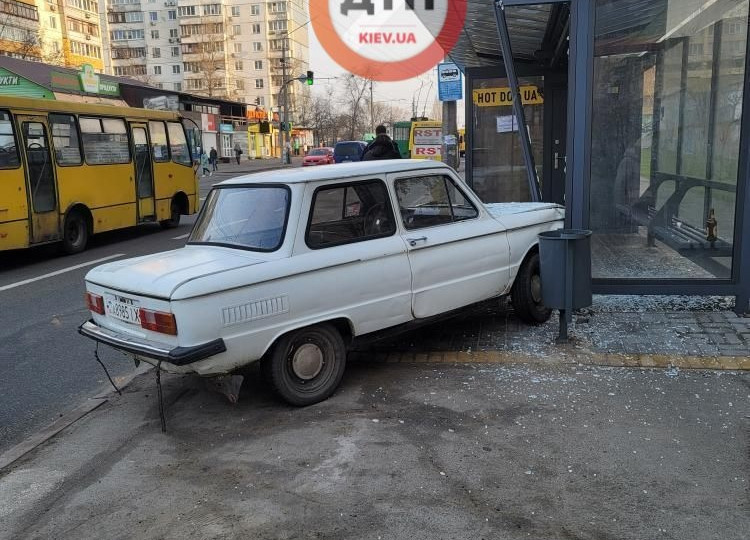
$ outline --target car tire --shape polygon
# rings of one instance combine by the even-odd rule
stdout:
[[[82,212],[74,210],[67,215],[64,221],[62,247],[63,251],[68,254],[73,254],[81,252],[85,249],[88,241],[89,233],[88,223]]]
[[[534,253],[525,261],[519,270],[511,291],[511,302],[515,312],[519,319],[528,324],[538,324],[546,322],[550,318],[552,310],[543,305],[541,294],[541,281],[539,253]]]
[[[337,388],[343,376],[346,362],[346,346],[340,334],[332,325],[320,324],[291,332],[280,338],[275,345],[266,365],[261,368],[267,375],[273,387],[280,397],[290,404],[296,406],[307,406],[327,399]]]
[[[172,200],[170,210],[170,219],[160,221],[161,227],[165,229],[170,229],[178,227],[180,222],[180,217],[181,217],[179,205],[176,200]]]

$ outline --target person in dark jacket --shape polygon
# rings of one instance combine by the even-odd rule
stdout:
[[[382,125],[378,125],[375,130],[376,134],[375,139],[368,144],[363,153],[363,161],[373,160],[394,159],[402,158],[396,144],[386,133],[386,128]]]
[[[209,155],[209,160],[212,168],[212,172],[214,172],[218,171],[217,160],[218,162],[218,154],[215,148],[213,147],[212,146]]]

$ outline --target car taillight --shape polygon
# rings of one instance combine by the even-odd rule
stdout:
[[[139,313],[140,317],[141,327],[148,330],[171,335],[177,335],[177,328],[174,314],[165,312],[156,311],[140,308]]]
[[[104,315],[104,304],[102,296],[90,292],[86,292],[85,297],[87,308],[91,311],[99,314]]]

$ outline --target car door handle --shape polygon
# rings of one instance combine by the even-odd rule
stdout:
[[[422,237],[411,238],[407,238],[408,243],[413,247],[416,246],[418,242],[424,242],[428,241],[426,236],[422,236]]]

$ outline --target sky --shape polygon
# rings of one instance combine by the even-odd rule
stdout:
[[[373,87],[374,101],[379,102],[392,103],[394,107],[401,107],[407,114],[405,121],[411,116],[412,102],[418,103],[418,115],[430,116],[433,104],[437,98],[437,76],[435,68],[417,77],[398,82],[375,82]],[[308,25],[309,43],[309,64],[315,75],[315,83],[313,90],[316,94],[329,95],[328,83],[332,89],[337,81],[323,79],[346,75],[347,71],[336,63],[326,52],[316,37],[311,25]],[[464,127],[464,101],[457,101],[458,127]]]

